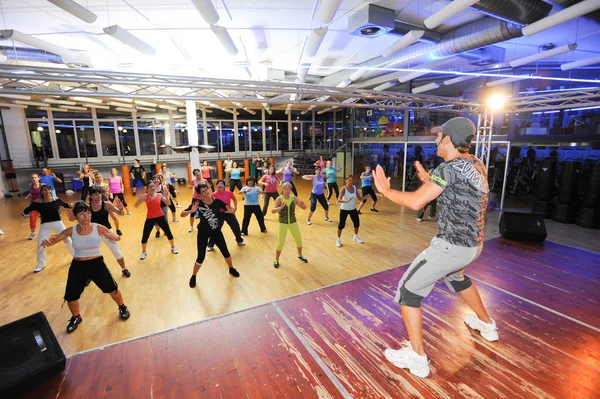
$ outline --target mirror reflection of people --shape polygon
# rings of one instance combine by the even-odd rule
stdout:
[[[56,194],[56,192],[54,184],[55,182],[60,183],[62,183],[62,180],[57,177],[54,173],[50,173],[47,168],[43,168],[42,171],[41,176],[39,176],[39,180],[42,185],[46,185],[50,187],[52,195],[54,199],[58,198]]]

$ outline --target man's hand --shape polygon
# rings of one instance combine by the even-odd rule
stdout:
[[[373,179],[375,183],[377,189],[380,193],[384,194],[391,189],[390,186],[390,178],[386,176],[384,171],[381,165],[377,165],[376,169],[372,172],[373,174]]]
[[[425,169],[419,161],[414,161],[414,165],[417,171],[418,177],[421,181],[423,183],[425,183],[429,181],[430,177],[430,175]]]

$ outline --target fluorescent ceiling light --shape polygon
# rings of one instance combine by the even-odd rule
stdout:
[[[290,100],[292,101],[296,101],[298,96],[296,93],[292,93],[290,96]]]
[[[30,100],[31,98],[31,96],[15,94],[0,94],[0,97],[13,99],[22,100]]]
[[[421,30],[412,30],[407,33],[401,38],[385,50],[383,51],[382,56],[384,58],[388,58],[395,54],[401,50],[409,46],[417,41],[423,37],[425,31]]]
[[[565,110],[568,111],[578,111],[585,110],[596,109],[600,108],[600,106],[589,106],[591,107],[587,107],[571,109]]]
[[[479,0],[455,0],[443,8],[426,19],[425,18],[424,25],[430,29],[434,29],[445,21],[458,14],[462,11],[466,9],[479,2]]]
[[[92,103],[101,104],[104,102],[100,99],[85,97],[69,97],[70,99],[81,102],[85,102]]]
[[[373,88],[374,91],[383,91],[395,86],[398,83],[395,81],[389,81],[391,82],[387,82]]]
[[[200,14],[207,24],[212,25],[216,24],[219,19],[219,15],[214,6],[213,5],[211,0],[191,0],[194,5]]]
[[[600,8],[600,1],[596,0],[584,0],[549,16],[526,26],[521,29],[524,36],[530,36],[548,29],[596,10]]]
[[[416,94],[421,93],[428,91],[434,90],[440,87],[439,84],[435,83],[431,83],[417,87],[416,87],[412,89],[412,93]]]
[[[345,80],[336,85],[336,87],[340,88],[344,88],[351,84],[352,82],[352,80],[348,79],[346,80]]]
[[[319,28],[313,29],[307,43],[305,50],[308,57],[312,57],[316,55],[321,44],[329,28],[326,27]]]
[[[178,108],[174,106],[164,105],[158,105],[158,108],[169,110],[176,111],[177,109]]]
[[[401,83],[405,83],[412,80],[416,79],[427,74],[431,72],[430,70],[419,70],[421,71],[416,71],[412,72],[400,77],[398,80]]]
[[[11,101],[15,104],[26,105],[31,105],[43,107],[49,107],[50,105],[51,104],[41,102],[31,101],[15,100]]]
[[[63,105],[62,105],[58,105],[58,108],[63,109],[73,110],[77,110],[84,111],[88,109],[84,107],[71,106]]]
[[[157,110],[155,108],[151,108],[136,106],[135,108],[136,110],[151,111],[153,112]]]
[[[0,30],[0,35],[7,39],[9,39],[52,53],[59,55],[64,58],[69,59],[75,59],[77,52],[65,48],[34,37],[15,30]]]
[[[8,61],[8,57],[4,54],[0,52],[0,63],[6,63]]]
[[[600,56],[590,58],[586,59],[572,62],[561,65],[561,70],[566,71],[582,67],[596,64],[600,64]]]
[[[508,78],[492,81],[486,83],[486,86],[491,87],[497,86],[514,82],[527,79],[529,77],[524,77],[520,76],[522,77],[516,77]]]
[[[298,79],[304,80],[310,68],[311,64],[303,64],[299,66],[297,75],[298,77]]]
[[[509,63],[511,67],[515,68],[524,65],[554,56],[566,53],[575,50],[577,47],[577,43],[567,44],[569,45],[560,46],[550,50],[545,51],[529,56],[514,60]]]
[[[145,106],[156,107],[157,105],[156,103],[152,103],[141,100],[137,100],[137,99],[133,101],[136,105],[137,104]]]
[[[130,47],[146,55],[151,56],[155,54],[156,52],[155,48],[151,46],[131,33],[117,25],[113,25],[103,29],[106,34],[121,42]]]
[[[238,49],[233,41],[226,28],[221,26],[215,25],[210,25],[210,29],[217,38],[221,44],[230,55],[234,56],[238,53]]]
[[[116,107],[131,108],[133,108],[133,105],[131,104],[116,102],[109,102],[108,105]]]
[[[356,81],[359,79],[368,72],[368,69],[358,69],[352,73],[349,77],[352,81]]]
[[[102,105],[86,103],[82,103],[82,106],[90,108],[94,108],[107,110],[110,109],[110,108],[111,107]]]
[[[447,86],[459,83],[470,80],[476,78],[481,77],[478,75],[464,75],[466,76],[462,76],[444,81],[443,83]]]
[[[341,0],[321,0],[321,2],[318,13],[319,19],[322,24],[328,24],[332,21],[335,14],[340,6]]]
[[[71,0],[47,0],[51,3],[61,8],[65,11],[85,22],[90,24],[95,22],[97,19],[97,15],[75,2]]]
[[[9,103],[5,103],[1,102],[0,105],[0,107],[7,107],[14,108],[25,109],[29,107],[26,105],[15,104]],[[48,108],[39,107],[39,109],[47,110]]]
[[[122,112],[132,113],[136,111],[135,110],[131,108],[124,108],[118,107],[114,109],[117,111]]]
[[[125,98],[112,98],[112,100],[119,101],[119,102],[132,103],[133,101],[133,99]]]
[[[52,104],[57,104],[72,105],[76,105],[76,102],[74,101],[59,100],[51,98],[41,98],[42,103],[43,102],[46,102]]]
[[[168,99],[164,101],[170,104],[185,107],[185,103],[184,103],[180,101],[174,100],[170,100]]]

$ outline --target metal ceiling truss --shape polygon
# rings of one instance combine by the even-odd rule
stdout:
[[[425,109],[461,113],[480,113],[480,104],[475,101],[453,98],[395,92],[377,92],[368,90],[288,83],[214,79],[202,77],[188,77],[74,69],[34,67],[21,67],[13,65],[0,65],[0,93],[5,94],[37,95],[46,96],[75,96],[144,99],[167,99],[184,101],[189,100],[208,102],[266,103],[272,105],[284,105],[291,104],[303,109],[310,106],[329,107],[404,109]],[[290,100],[291,93],[297,95],[295,100]]]
[[[541,111],[567,109],[600,106],[600,88],[593,88],[595,89],[573,90],[534,95],[525,95],[508,100],[508,108],[507,112],[511,113],[533,111]]]

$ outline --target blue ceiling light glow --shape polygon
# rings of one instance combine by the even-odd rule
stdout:
[[[555,92],[573,91],[591,89],[596,89],[599,87],[580,87],[576,88],[570,88],[560,89],[546,90],[536,91],[538,90],[530,91],[524,91],[518,93],[520,94],[537,94]]]

